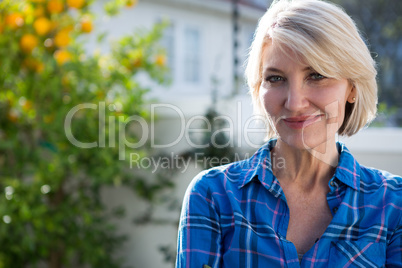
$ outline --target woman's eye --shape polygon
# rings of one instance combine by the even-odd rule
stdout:
[[[268,76],[265,80],[268,82],[272,83],[284,81],[284,79],[280,76]]]
[[[326,78],[326,77],[318,73],[312,73],[311,75],[310,73],[310,78],[314,80],[321,80],[325,78]]]

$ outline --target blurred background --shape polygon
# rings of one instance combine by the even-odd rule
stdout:
[[[251,102],[244,80],[244,65],[258,20],[270,5],[269,0],[4,0],[0,4],[0,267],[156,267],[174,267],[177,229],[182,198],[191,179],[203,169],[249,157],[265,141],[262,120],[253,116]],[[377,119],[368,127],[351,138],[340,138],[363,165],[374,167],[402,175],[402,37],[402,0],[359,0],[332,0],[342,6],[356,22],[378,65],[379,102]]]

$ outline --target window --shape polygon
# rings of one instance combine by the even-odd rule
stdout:
[[[162,47],[166,50],[167,60],[167,65],[169,68],[171,73],[174,74],[175,66],[175,41],[174,30],[175,28],[173,23],[170,23],[168,27],[164,29],[163,35],[161,39],[161,43]]]
[[[201,68],[200,63],[201,65],[200,58],[200,33],[198,29],[194,28],[186,28],[184,34],[184,67],[184,82],[195,83],[200,81],[200,72]]]

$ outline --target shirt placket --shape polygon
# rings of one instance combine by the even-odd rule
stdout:
[[[275,227],[278,237],[279,237],[281,250],[283,252],[283,256],[284,267],[295,268],[299,268],[300,265],[296,248],[292,242],[287,240],[286,237],[288,227],[290,218],[290,211],[288,207],[286,199],[280,186],[275,178],[276,184],[274,181],[273,186],[275,186],[271,188],[272,192],[278,199],[279,204],[277,214],[279,218]]]

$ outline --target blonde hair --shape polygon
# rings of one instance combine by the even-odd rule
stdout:
[[[245,74],[256,112],[261,113],[265,110],[259,100],[259,90],[262,80],[262,54],[265,46],[272,42],[279,46],[284,53],[289,50],[300,58],[295,60],[303,61],[319,73],[325,76],[337,79],[346,78],[354,87],[356,91],[356,102],[352,104],[347,102],[345,109],[345,119],[337,134],[350,136],[356,133],[375,118],[377,101],[376,65],[370,54],[368,47],[362,39],[354,22],[341,8],[333,4],[318,0],[276,0],[260,20],[249,53]],[[268,137],[275,136],[275,131],[272,126],[269,130]]]

